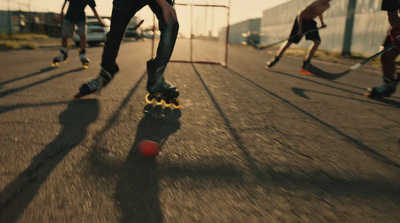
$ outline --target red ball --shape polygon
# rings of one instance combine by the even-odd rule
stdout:
[[[154,157],[159,153],[160,148],[159,144],[153,141],[149,140],[142,140],[138,145],[139,150],[143,156]]]

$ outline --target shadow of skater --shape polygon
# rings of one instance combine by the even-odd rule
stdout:
[[[175,132],[180,128],[180,123],[181,111],[167,109],[163,110],[158,106],[154,107],[147,105],[144,109],[144,116],[139,123],[134,143],[124,165],[122,166],[122,170],[118,180],[115,197],[116,202],[121,208],[123,215],[121,222],[131,223],[136,222],[154,222],[158,223],[163,222],[163,215],[161,211],[159,197],[159,182],[157,170],[157,164],[156,159],[142,156],[139,152],[137,146],[140,141],[147,139],[160,143],[161,147],[170,135]]]
[[[4,190],[0,192],[0,222],[16,222],[22,214],[37,193],[39,189],[54,169],[72,149],[76,147],[86,136],[88,126],[98,118],[99,110],[99,105],[98,100],[87,100],[73,101],[68,104],[68,108],[60,114],[59,121],[62,126],[61,131],[57,137],[43,149],[40,153],[35,156],[27,169],[26,169],[10,183],[6,186]]]
[[[30,77],[39,75],[50,71],[56,69],[53,67],[46,67],[48,68],[44,68],[37,72],[32,73],[21,77],[17,77],[17,78],[1,82],[0,83],[0,88],[3,85],[11,83],[17,81],[28,78]]]

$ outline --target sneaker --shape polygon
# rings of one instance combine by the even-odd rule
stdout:
[[[270,68],[276,64],[279,60],[281,58],[277,57],[272,58],[270,61],[267,62],[267,67],[265,68]]]
[[[313,74],[304,68],[301,68],[300,73],[303,74],[313,76]]]

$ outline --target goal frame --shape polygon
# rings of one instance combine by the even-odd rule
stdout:
[[[189,51],[190,55],[190,59],[188,60],[177,60],[171,59],[170,62],[181,63],[189,63],[194,64],[192,63],[203,64],[215,64],[220,65],[226,68],[228,67],[228,48],[229,42],[230,20],[230,10],[231,0],[229,0],[227,5],[209,4],[195,4],[175,3],[174,6],[189,6],[191,11],[190,16],[191,14],[190,23],[190,47]],[[227,19],[226,34],[224,46],[225,47],[224,62],[211,61],[205,60],[193,60],[193,7],[207,7],[226,8],[227,10]],[[156,48],[155,41],[155,34],[152,38],[151,57],[154,58],[155,46]],[[156,29],[156,17],[157,16],[153,15],[153,25],[152,29],[153,33],[155,33]]]

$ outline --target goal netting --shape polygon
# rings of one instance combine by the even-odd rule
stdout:
[[[230,0],[177,0],[175,3],[175,8],[177,13],[180,26],[179,32],[174,51],[170,62],[198,63],[213,64],[219,64],[226,67],[228,59],[228,44],[229,24]],[[158,35],[154,35],[152,47],[152,52],[155,57],[158,41]],[[158,21],[154,16],[153,23],[154,30],[158,29]]]

